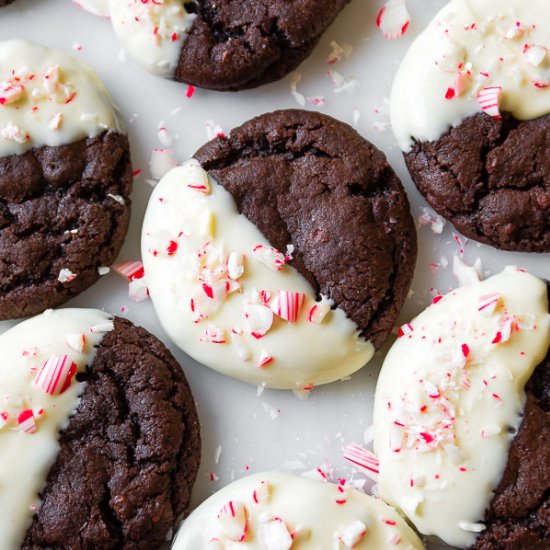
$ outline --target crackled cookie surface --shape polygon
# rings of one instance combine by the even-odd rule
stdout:
[[[196,159],[168,173],[154,190],[145,218],[142,236],[142,254],[151,297],[163,326],[174,341],[198,361],[228,375],[253,383],[281,389],[308,389],[346,377],[361,368],[385,339],[406,294],[414,265],[416,241],[404,191],[382,155],[347,126],[322,115],[293,111],[265,115],[234,131],[229,139],[218,140],[198,151]],[[239,155],[232,150],[240,145],[241,135],[263,129],[273,140],[282,142],[262,152],[260,138]],[[303,144],[292,138],[299,133]]]
[[[548,542],[547,496],[550,480],[548,473],[549,453],[546,436],[550,426],[548,414],[548,355],[550,344],[550,320],[547,285],[539,279],[516,268],[507,268],[504,272],[477,284],[464,286],[436,299],[434,304],[400,329],[400,336],[386,357],[376,389],[374,422],[375,450],[380,462],[380,496],[404,512],[422,533],[439,537],[452,546],[484,549],[541,547]]]
[[[0,320],[32,315],[59,304],[85,289],[99,278],[98,268],[110,265],[118,253],[127,230],[130,210],[129,199],[132,183],[129,145],[109,96],[97,76],[89,67],[66,55],[32,43],[16,40],[0,43],[0,262]]]
[[[410,48],[394,80],[391,97],[391,115],[392,125],[414,182],[433,208],[451,221],[466,236],[501,249],[524,251],[545,252],[550,251],[550,163],[547,153],[550,136],[550,37],[550,15],[544,0],[526,3],[516,0],[477,2],[466,0],[452,0],[440,12]]]
[[[309,55],[323,33],[347,2],[343,0],[302,0],[282,1],[253,0],[238,1],[234,0],[186,2],[182,0],[145,1],[139,0],[110,0],[111,17],[115,31],[132,57],[153,73],[198,86],[219,90],[236,90],[253,87],[282,78]]]
[[[192,396],[179,366],[161,342],[141,328],[97,310],[83,309],[64,309],[47,312],[24,322],[0,336],[0,389],[3,401],[0,417],[0,476],[3,489],[0,498],[4,512],[0,521],[0,536],[5,550],[49,548],[128,548],[157,549],[188,504],[200,457],[199,428]]]
[[[236,481],[215,494],[198,507],[182,525],[173,545],[173,550],[202,550],[245,549],[310,550],[321,548],[356,548],[362,550],[384,550],[388,549],[420,550],[424,548],[420,540],[412,530],[394,510],[379,500],[350,488],[343,482],[338,485],[308,480],[292,475],[272,472],[252,475]]]

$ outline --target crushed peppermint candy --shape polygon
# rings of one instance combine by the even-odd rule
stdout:
[[[77,372],[77,365],[71,360],[69,356],[66,355],[62,356],[50,356],[42,366],[34,380],[33,385],[41,389],[46,393],[50,395],[58,395],[67,390]]]
[[[245,540],[248,528],[247,509],[243,503],[231,500],[222,507],[217,516],[220,526],[225,537],[235,542],[242,542]]]
[[[305,294],[297,292],[283,291],[278,291],[271,305],[271,308],[277,316],[291,323],[296,323],[305,300]]]
[[[480,90],[477,95],[477,100],[481,108],[485,113],[494,118],[501,118],[500,107],[502,96],[502,87],[498,86],[491,86],[489,87],[485,87]]]
[[[62,283],[68,283],[74,280],[77,276],[77,275],[67,268],[62,268],[59,273],[58,277],[58,281]]]
[[[410,21],[410,15],[407,9],[405,0],[387,0],[379,12],[376,19],[376,25],[382,32],[387,40],[394,40],[403,36],[409,27]]]

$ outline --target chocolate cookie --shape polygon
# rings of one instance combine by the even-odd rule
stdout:
[[[6,75],[6,82],[0,90],[0,132],[4,138],[0,145],[0,320],[32,315],[58,305],[86,289],[99,278],[98,268],[112,264],[121,247],[129,224],[132,174],[128,139],[121,128],[107,93],[91,69],[70,57],[39,46],[21,41],[0,42],[0,61],[4,69],[13,67],[14,74]]]
[[[389,335],[408,292],[416,261],[416,235],[404,189],[383,154],[348,125],[320,113],[297,110],[284,110],[260,116],[233,130],[228,138],[219,137],[203,147],[194,155],[210,175],[231,193],[240,212],[253,222],[275,249],[284,250],[288,244],[294,245],[291,263],[311,284],[317,295],[327,296],[357,324],[363,336],[379,348]]]
[[[115,31],[132,57],[152,72],[203,88],[234,91],[258,86],[281,78],[300,64],[311,52],[323,33],[349,0],[247,0],[243,1],[229,0],[201,0],[185,3],[181,0],[171,0],[162,4],[139,2],[135,0],[110,0],[111,16]]]
[[[76,550],[89,548],[157,550],[189,504],[191,491],[198,470],[200,458],[200,432],[194,401],[181,368],[167,349],[156,337],[126,320],[115,317],[114,324],[104,320],[90,331],[106,330],[89,365],[74,378],[85,384],[77,409],[61,432],[57,454],[40,494],[41,504],[32,519],[21,548],[27,550],[55,548]],[[42,319],[51,324],[59,322],[59,315],[88,315],[94,310],[59,310],[47,316],[34,317],[30,322]],[[36,416],[36,434],[22,434],[33,446],[32,437],[42,434],[52,409],[44,405],[44,421]],[[34,381],[34,386],[45,387],[39,383],[40,374]],[[66,393],[57,396],[50,390],[56,400],[64,398]],[[31,334],[25,341],[34,344]],[[39,354],[42,348],[38,342],[36,349]],[[67,335],[67,342],[74,346]],[[44,365],[51,363],[50,357]]]
[[[550,15],[544,2],[520,3],[510,0],[471,3],[466,0],[450,0],[411,45],[394,79],[390,102],[391,123],[413,180],[431,206],[455,225],[457,229],[469,238],[505,250],[531,252],[550,252],[550,85],[548,63]]]
[[[482,113],[470,117],[435,141],[414,143],[411,150],[404,155],[412,179],[431,206],[454,224],[459,231],[470,238],[501,249],[530,252],[550,252],[550,157],[548,153],[550,146],[550,115],[527,121],[519,121],[507,112],[500,118],[493,118]]]

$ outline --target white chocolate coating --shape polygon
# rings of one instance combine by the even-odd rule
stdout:
[[[550,344],[550,322],[546,284],[538,278],[514,268],[506,268],[504,272],[479,283],[463,286],[449,293],[401,329],[400,336],[387,355],[376,387],[374,421],[374,449],[380,461],[380,497],[405,513],[421,533],[439,537],[452,546],[465,547],[471,545],[484,526],[481,522],[506,465],[510,443],[520,424],[525,401],[524,387],[536,366],[544,359]]]
[[[238,549],[247,550],[306,550],[354,548],[360,550],[374,550],[397,549],[402,550],[425,549],[417,536],[396,511],[379,500],[344,485],[341,490],[334,484],[308,480],[298,476],[272,472],[252,475],[238,480],[213,495],[197,508],[184,522],[172,546],[172,550]],[[245,538],[241,543],[227,538],[228,531],[220,521],[218,515],[223,506],[231,501],[236,506],[245,505],[248,518]]]
[[[154,74],[164,77],[171,77],[177,65],[184,40],[195,16],[184,11],[184,0],[110,0],[111,20],[116,34],[132,58],[146,69]]]
[[[33,513],[41,505],[38,496],[45,483],[49,471],[59,451],[59,431],[66,427],[70,416],[77,408],[84,385],[73,378],[69,387],[58,395],[51,395],[33,383],[46,360],[53,356],[67,356],[76,364],[78,371],[84,371],[86,366],[93,361],[95,349],[106,332],[112,329],[112,317],[101,311],[90,309],[62,309],[55,311],[51,310],[21,323],[0,336],[0,412],[8,414],[7,422],[2,421],[0,436],[0,536],[3,550],[19,550],[31,521]],[[35,414],[36,432],[25,433],[17,421],[18,414],[25,409],[36,411],[43,409],[43,415]],[[85,338],[83,345],[82,334]]]
[[[73,0],[74,3],[85,10],[95,15],[102,17],[109,18],[110,16],[109,4],[109,0]]]
[[[238,213],[234,200],[225,189],[210,178],[197,161],[193,160],[170,171],[155,187],[145,215],[142,233],[142,256],[150,294],[161,323],[172,340],[187,353],[203,364],[234,378],[279,389],[306,389],[343,378],[358,370],[370,360],[374,352],[373,345],[358,336],[357,326],[339,309],[329,310],[328,301],[316,303],[313,290],[304,278],[293,268],[284,264],[284,254],[267,258],[282,261],[278,268],[270,268],[257,258],[253,250],[259,246],[261,250],[270,251],[270,245],[254,224]],[[275,306],[277,291],[291,291],[305,295],[295,323],[289,323],[271,312]],[[215,299],[208,299],[202,289],[205,279]],[[261,291],[269,291],[271,298],[262,300]],[[198,191],[188,185],[204,186],[204,192]],[[197,314],[197,308],[206,312],[205,319]],[[244,254],[244,263],[236,260]],[[192,311],[192,299],[198,306]],[[204,243],[210,243],[205,252]],[[225,282],[231,287],[227,292]]]
[[[532,119],[550,113],[550,13],[547,0],[453,0],[443,8],[426,29],[414,42],[403,60],[393,83],[390,105],[392,127],[402,151],[410,151],[413,138],[420,141],[432,141],[438,139],[451,127],[455,127],[468,117],[482,111],[475,97],[483,87],[502,86],[501,111],[511,112],[519,120]],[[455,91],[453,99],[445,99],[449,88]]]
[[[94,71],[83,63],[67,55],[36,44],[20,40],[0,41],[0,156],[19,154],[36,147],[65,145],[89,137],[95,137],[108,129],[122,131],[115,109],[103,85]]]

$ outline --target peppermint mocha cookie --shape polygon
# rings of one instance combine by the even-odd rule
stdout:
[[[47,312],[24,322],[0,336],[0,388],[2,396],[0,438],[0,538],[3,550],[38,549],[130,548],[157,550],[180,514],[187,509],[200,458],[200,435],[194,401],[181,369],[169,352],[157,338],[126,320],[112,317],[102,311],[87,309],[64,309]]]
[[[205,88],[220,90],[236,90],[255,87],[281,78],[300,64],[311,52],[326,29],[345,5],[347,0],[202,0],[187,3],[182,0],[165,0],[161,2],[146,0],[110,0],[111,19],[116,33],[131,56],[148,70],[158,75]]]
[[[289,550],[293,548],[304,550],[331,548],[370,550],[398,549],[403,550],[423,550],[424,546],[417,536],[396,511],[379,500],[346,486],[307,480],[298,476],[272,472],[252,475],[234,482],[212,496],[196,509],[184,522],[172,546],[173,550],[222,550],[226,548],[254,550],[258,549]]]
[[[477,284],[464,286],[436,299],[434,304],[401,329],[399,338],[386,357],[376,388],[374,419],[374,448],[380,462],[379,490],[382,498],[406,514],[419,531],[427,535],[435,535],[454,547],[482,550],[501,550],[547,548],[550,544],[550,319],[547,284],[539,279],[516,268],[506,268],[504,272]]]
[[[128,141],[108,94],[96,75],[89,67],[66,55],[28,42],[14,40],[0,43],[0,173],[0,320],[35,314],[62,303],[92,285],[99,277],[98,268],[111,264],[117,255],[127,231],[130,212],[129,195],[133,184]]]
[[[391,118],[393,127],[413,180],[430,205],[449,220],[466,236],[501,249],[538,252],[550,251],[550,78],[550,12],[546,0],[488,0],[481,2],[469,0],[451,0],[412,45],[395,78],[391,98]]]
[[[229,138],[217,138],[198,151],[195,159],[169,172],[157,185],[151,197],[143,225],[142,254],[150,294],[161,323],[175,343],[200,362],[227,375],[253,383],[281,389],[307,389],[344,378],[362,367],[387,338],[406,296],[414,268],[416,253],[416,237],[405,192],[383,154],[348,126],[329,117],[306,111],[280,111],[255,118],[232,132]]]

